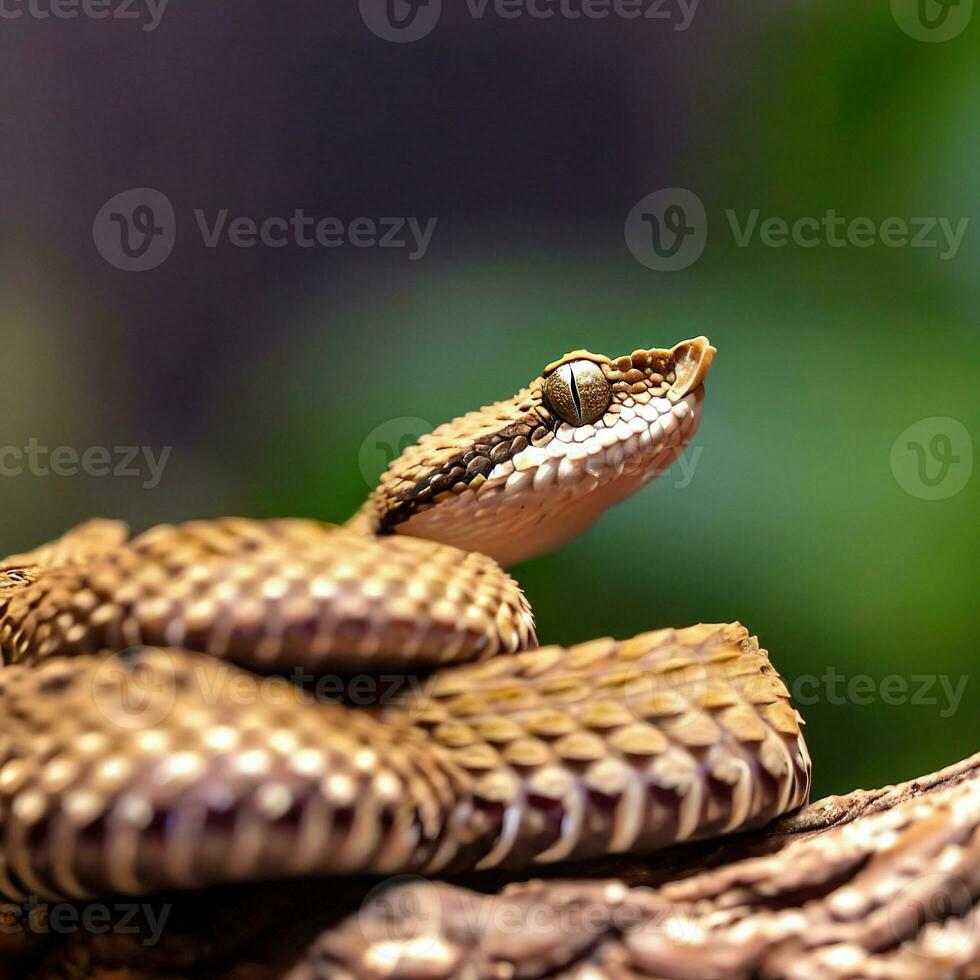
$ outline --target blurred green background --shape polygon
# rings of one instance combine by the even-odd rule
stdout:
[[[541,639],[561,643],[700,621],[739,619],[757,633],[790,684],[811,675],[803,705],[818,795],[912,777],[980,749],[977,591],[980,568],[980,477],[945,499],[919,498],[907,460],[893,470],[893,446],[909,425],[935,416],[960,422],[975,443],[980,427],[979,18],[954,39],[933,45],[907,36],[884,4],[797,4],[776,16],[760,3],[733,9],[705,0],[686,33],[649,23],[477,23],[449,11],[431,38],[393,46],[368,33],[353,10],[339,18],[302,2],[303,16],[244,13],[231,25],[204,11],[173,10],[153,35],[126,34],[119,25],[26,25],[11,46],[10,137],[3,169],[6,216],[0,260],[3,444],[173,446],[161,484],[146,490],[138,479],[20,475],[0,478],[0,553],[28,547],[95,513],[124,517],[138,529],[158,521],[219,514],[349,516],[384,463],[375,445],[512,393],[564,351],[581,346],[613,356],[706,333],[718,349],[688,484],[679,466],[562,551],[513,569],[535,606]],[[249,214],[434,215],[440,222],[423,260],[378,251],[205,248],[193,232],[193,208]],[[761,216],[940,217],[970,220],[957,255],[943,260],[937,248],[736,246],[724,213]],[[130,186],[160,187],[178,209],[178,248],[161,268],[136,275],[111,268],[92,247],[91,221],[103,201]],[[707,248],[695,264],[675,273],[653,272],[632,258],[622,235],[626,214],[646,193],[681,186],[699,195],[707,212]],[[964,479],[970,467],[960,443],[947,480]],[[845,686],[861,674],[872,679],[853,697]]]

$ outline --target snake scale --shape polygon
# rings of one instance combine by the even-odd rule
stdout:
[[[590,526],[602,512],[652,479],[679,455],[696,430],[714,350],[702,336],[667,349],[639,350],[615,360],[578,350],[551,365],[513,397],[441,425],[394,460],[361,510],[342,528],[305,520],[220,519],[157,527],[132,539],[118,521],[90,521],[51,544],[0,563],[0,893],[8,899],[69,899],[301,876],[407,872],[444,873],[497,866],[517,868],[615,853],[650,851],[673,843],[759,825],[807,801],[810,761],[787,690],[755,638],[739,623],[656,630],[626,640],[598,639],[565,649],[537,644],[532,612],[518,585],[501,567],[553,549]],[[324,681],[338,684],[344,697],[325,696]],[[371,688],[357,698],[350,677]]]

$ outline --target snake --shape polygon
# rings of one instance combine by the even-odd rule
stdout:
[[[505,567],[557,549],[665,470],[683,451],[698,428],[715,347],[699,336],[669,348],[640,349],[615,359],[578,349],[553,362],[512,396],[438,426],[394,458],[361,508],[342,526],[302,518],[197,520],[152,528],[132,538],[122,522],[95,518],[47,545],[0,561],[0,891],[7,900],[71,900],[282,879],[410,873],[443,875],[493,868],[526,869],[625,853],[642,854],[685,841],[757,827],[807,802],[812,770],[798,713],[759,639],[738,622],[655,629],[627,639],[601,638],[566,647],[539,644],[531,605]],[[675,544],[640,529],[635,537],[659,568]],[[580,584],[577,602],[603,603],[608,586],[600,578]]]

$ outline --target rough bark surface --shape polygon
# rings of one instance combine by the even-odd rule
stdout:
[[[242,980],[378,977],[399,978],[631,978],[864,978],[904,980],[980,977],[980,758],[979,754],[940,771],[896,786],[824,798],[756,833],[672,849],[652,858],[555,868],[555,877],[508,883],[500,875],[474,876],[449,883],[408,878],[389,881],[315,881],[144,899],[124,930],[118,924],[129,909],[87,920],[96,927],[54,932],[54,916],[70,921],[69,912],[52,908],[46,931],[44,911],[8,907],[0,913],[0,953],[9,977],[101,978],[105,980],[214,977]],[[168,917],[156,943],[146,944],[165,907]],[[78,908],[73,921],[83,924],[85,908]]]

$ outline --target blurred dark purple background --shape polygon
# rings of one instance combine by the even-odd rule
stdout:
[[[975,750],[978,502],[975,479],[946,500],[919,499],[888,460],[903,431],[919,419],[953,418],[975,437],[980,360],[976,228],[971,224],[955,257],[909,248],[738,248],[726,224],[726,209],[792,218],[822,214],[977,217],[977,20],[941,44],[911,36],[890,4],[700,2],[682,31],[677,2],[664,4],[672,20],[472,18],[465,2],[448,2],[433,33],[413,43],[393,44],[369,31],[355,3],[223,4],[170,0],[155,30],[140,20],[0,18],[0,264],[4,445],[171,447],[161,483],[148,489],[135,480],[25,474],[0,480],[0,554],[26,548],[95,513],[124,517],[134,525],[222,513],[305,514],[340,520],[356,507],[385,460],[363,455],[375,427],[438,421],[513,391],[564,350],[584,346],[613,355],[705,331],[719,347],[695,480],[642,493],[561,554],[518,568],[547,638],[563,642],[693,620],[740,617],[761,634],[788,678],[825,671],[910,676],[924,668],[970,678],[958,707],[842,703],[826,695],[805,708],[820,792],[910,775]],[[228,208],[231,216],[413,216],[438,220],[427,254],[412,262],[401,249],[205,246],[192,215]],[[624,240],[624,219],[645,194],[665,187],[691,188],[705,203],[710,231],[704,257],[678,273],[655,272],[633,259]],[[160,266],[138,274],[113,267],[92,240],[95,217],[113,196],[139,186],[160,190],[176,210],[176,247]]]

